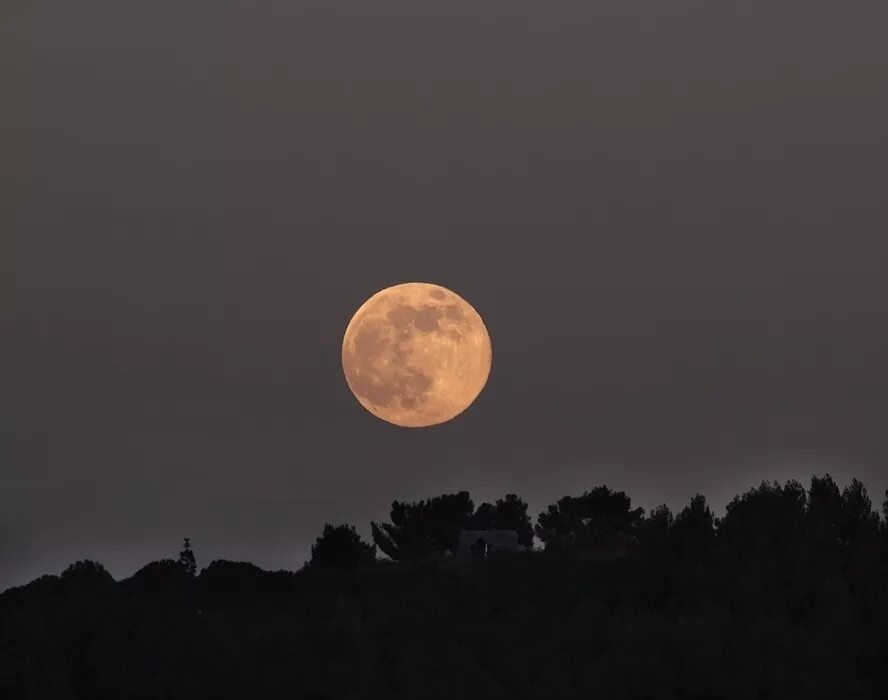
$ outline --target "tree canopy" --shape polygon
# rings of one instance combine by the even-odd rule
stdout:
[[[457,548],[460,532],[464,529],[506,529],[518,531],[520,544],[531,548],[533,541],[533,530],[526,502],[514,494],[508,494],[494,504],[483,502],[476,510],[468,492],[462,491],[455,494],[446,494],[417,502],[393,502],[390,517],[391,523],[371,523],[372,539],[379,550],[395,561],[420,559],[433,553],[453,552]]]
[[[190,538],[184,538],[183,549],[179,555],[179,562],[189,576],[194,576],[197,570],[196,563],[196,559],[194,553],[191,548]]]
[[[467,524],[469,528],[481,530],[492,529],[515,530],[519,536],[519,543],[527,547],[532,547],[534,534],[532,522],[528,514],[528,504],[515,494],[508,494],[503,498],[497,500],[495,504],[483,503],[478,507],[470,520]]]
[[[393,560],[418,559],[432,553],[455,550],[458,543],[459,533],[466,526],[474,512],[474,506],[467,490],[454,494],[447,494],[412,503],[393,501],[390,515],[391,523],[371,523],[372,537],[376,547]]]
[[[564,496],[555,504],[551,505],[537,517],[536,533],[547,549],[561,550],[586,547],[605,543],[619,533],[630,534],[645,513],[642,508],[631,509],[631,500],[623,491],[613,491],[606,486],[598,486],[578,497]]]
[[[353,570],[361,566],[373,563],[376,557],[376,548],[363,542],[353,526],[346,524],[336,526],[325,524],[322,534],[311,548],[311,566],[322,569]]]

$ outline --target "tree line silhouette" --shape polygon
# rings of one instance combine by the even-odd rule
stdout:
[[[841,491],[830,475],[812,477],[808,491],[797,481],[764,483],[729,502],[724,518],[715,518],[703,495],[698,494],[675,516],[665,503],[645,514],[644,509],[631,507],[631,497],[602,485],[576,496],[564,496],[538,515],[536,526],[532,525],[527,504],[515,494],[508,494],[494,504],[484,503],[475,508],[467,490],[414,502],[393,502],[389,522],[371,522],[373,548],[361,540],[352,525],[327,525],[312,550],[312,566],[352,569],[376,560],[374,547],[393,561],[413,561],[455,552],[460,530],[508,529],[517,531],[520,543],[531,550],[535,533],[546,551],[574,552],[598,548],[623,549],[651,543],[680,542],[682,547],[711,547],[716,540],[744,550],[759,540],[777,542],[784,538],[803,537],[805,545],[817,543],[847,546],[873,541],[884,527],[862,483],[856,479]],[[888,522],[888,490],[882,509]]]
[[[879,517],[862,483],[855,479],[842,490],[829,475],[813,477],[807,489],[797,481],[765,482],[734,498],[717,518],[700,493],[675,515],[665,504],[644,513],[625,493],[600,486],[547,506],[532,524],[526,503],[514,493],[476,507],[466,491],[413,502],[393,502],[388,522],[371,523],[372,543],[364,542],[351,524],[325,525],[300,571],[267,572],[245,562],[214,561],[200,571],[188,538],[178,558],[152,562],[119,583],[97,562],[79,561],[57,576],[47,576],[0,594],[0,698],[453,698],[828,698],[875,699],[888,697],[888,490]],[[528,552],[464,558],[452,555],[461,530],[514,529]]]

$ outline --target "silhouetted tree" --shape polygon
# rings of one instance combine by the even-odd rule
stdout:
[[[685,507],[675,518],[674,525],[674,529],[698,533],[705,536],[714,533],[714,517],[710,509],[707,504],[704,496],[700,494],[696,494],[692,499],[690,505]]]
[[[194,575],[188,572],[180,560],[164,559],[147,564],[130,577],[121,582],[121,586],[129,593],[135,597],[160,601],[168,605],[184,601],[193,588],[194,580]]]
[[[806,512],[806,493],[799,481],[791,480],[784,484],[763,482],[759,487],[751,489],[741,496],[736,497],[727,505],[726,514],[718,523],[718,535],[745,552],[764,549],[783,550],[797,541],[804,531]]]
[[[648,526],[652,529],[662,531],[667,530],[673,526],[674,518],[671,510],[666,504],[662,504],[650,511],[650,515],[647,519]]]
[[[605,486],[599,486],[578,497],[565,496],[538,516],[536,533],[544,543],[547,549],[568,549],[604,543],[618,533],[629,534],[645,512],[641,508],[631,509],[631,499],[623,492],[615,492]]]
[[[472,516],[467,523],[468,529],[481,530],[492,529],[496,528],[496,510],[493,504],[485,502],[479,505]]]
[[[531,520],[527,513],[528,507],[526,502],[515,494],[507,494],[504,498],[497,500],[495,505],[486,502],[479,505],[467,524],[468,529],[492,529],[514,530],[518,533],[519,543],[528,548],[532,547],[534,534]]]
[[[183,550],[179,553],[179,562],[185,570],[188,575],[195,576],[197,568],[195,556],[191,548],[190,539],[186,537],[184,540]]]
[[[585,534],[580,505],[577,498],[569,496],[564,496],[555,504],[548,506],[546,510],[539,514],[535,528],[536,535],[541,539],[546,550],[565,551],[571,549],[579,538],[577,534],[579,532],[581,537]]]
[[[260,567],[248,562],[220,560],[214,560],[202,570],[197,578],[197,585],[205,604],[209,607],[223,606],[235,602],[257,602],[262,599],[257,594],[261,593],[264,581],[268,576]]]
[[[839,525],[839,533],[843,543],[848,544],[866,542],[871,540],[878,534],[879,526],[878,515],[872,510],[872,504],[865,487],[858,479],[854,478],[849,486],[846,486],[842,493],[841,519]]]
[[[676,516],[672,530],[673,538],[679,554],[697,556],[706,554],[710,549],[715,537],[715,531],[714,527],[715,519],[702,494],[696,494],[688,505]]]
[[[497,500],[495,507],[495,525],[497,529],[517,530],[520,544],[528,548],[532,547],[534,532],[530,516],[528,514],[528,506],[526,502],[515,494],[508,494],[502,499]]]
[[[114,584],[114,579],[101,563],[90,560],[79,560],[66,568],[62,573],[59,580],[63,583],[72,584],[82,584],[88,586],[92,586],[110,584]]]
[[[369,565],[375,561],[376,551],[374,546],[363,542],[353,526],[346,524],[335,526],[326,523],[321,534],[311,549],[312,554],[310,566],[322,569],[353,570],[363,565]]]
[[[665,504],[661,504],[650,511],[648,516],[639,519],[636,530],[640,542],[649,550],[660,551],[666,544],[671,534],[671,529],[674,523],[674,518],[671,509]]]
[[[884,529],[888,532],[888,489],[886,489],[885,494],[886,499],[883,503],[882,508],[882,524]]]
[[[391,523],[371,523],[373,541],[380,550],[395,561],[421,558],[433,552],[455,551],[458,544],[459,532],[467,526],[474,513],[474,505],[467,491],[463,491],[456,494],[448,494],[412,503],[393,501],[390,515]]]
[[[839,528],[842,517],[843,502],[839,488],[835,483],[830,475],[826,474],[822,477],[813,476],[808,492],[806,518],[810,534],[816,541],[825,544],[833,544],[838,543],[840,536]]]
[[[822,478],[813,477],[808,502],[808,514],[809,526],[816,539],[833,544],[851,544],[869,541],[877,535],[879,528],[879,516],[873,509],[872,503],[863,484],[856,478],[840,492],[838,487],[828,474]]]

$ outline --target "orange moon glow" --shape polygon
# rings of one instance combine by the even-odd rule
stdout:
[[[356,312],[347,327],[342,344],[342,364],[348,386],[362,406],[381,419],[403,427],[425,427],[449,421],[469,407],[485,386],[491,369],[492,349],[489,334],[479,314],[466,300],[448,289],[430,283],[404,283],[381,290],[368,299]]]

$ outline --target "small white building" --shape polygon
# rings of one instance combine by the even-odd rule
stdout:
[[[486,556],[495,552],[524,552],[527,548],[519,543],[519,536],[516,530],[492,530],[464,530],[460,531],[458,546],[456,554],[463,557],[476,556]]]

